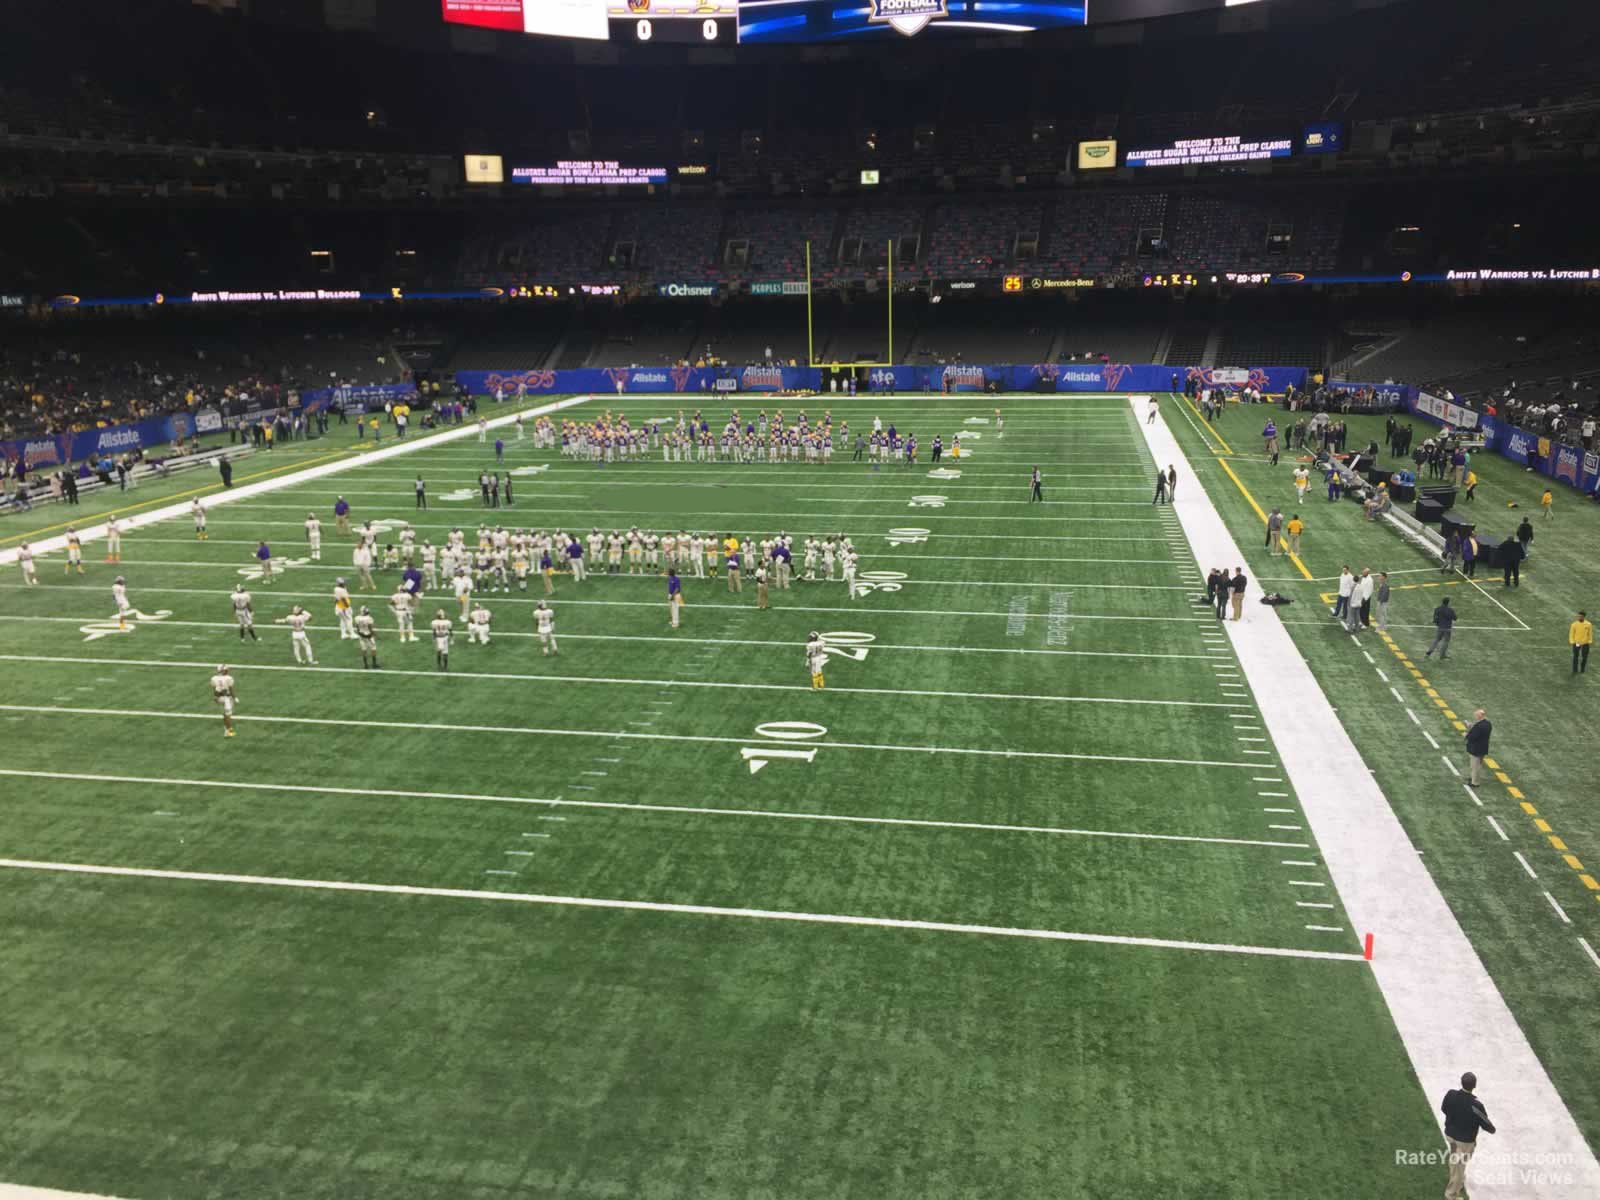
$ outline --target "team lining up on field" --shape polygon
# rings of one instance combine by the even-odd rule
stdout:
[[[746,559],[753,559],[757,608],[768,609],[770,585],[787,591],[794,577],[793,538],[782,531],[775,537],[743,542],[731,532],[722,539],[687,531],[658,533],[636,528],[604,534],[596,527],[586,537],[478,525],[475,548],[469,548],[464,530],[453,528],[441,548],[424,539],[420,547],[409,524],[399,531],[400,546],[388,544],[382,553],[383,568],[403,571],[389,604],[401,643],[416,642],[416,613],[426,591],[438,591],[441,575],[455,597],[468,644],[490,645],[492,614],[474,592],[525,590],[535,562],[547,596],[554,593],[554,575],[569,572],[577,585],[590,575],[585,559],[606,562],[605,574],[665,576],[670,628],[679,629],[683,599],[680,569],[698,579],[717,579],[720,559],[730,593],[742,593]],[[848,535],[803,539],[803,581],[843,582],[854,597],[858,555]],[[357,641],[364,669],[379,669],[376,619],[367,605],[358,606],[342,575],[331,591],[341,640]],[[376,591],[372,570],[379,560],[378,531],[370,520],[352,533],[348,502],[340,495],[334,507],[337,531],[356,540],[352,558],[359,584]],[[296,663],[317,665],[310,639],[311,613],[297,604],[274,623],[288,626]],[[224,663],[211,678],[212,696],[222,710],[225,736],[235,737],[236,682]],[[257,641],[253,594],[240,582],[229,596],[240,640]],[[439,607],[430,623],[437,669],[447,672],[455,622]],[[542,655],[559,655],[554,610],[541,598],[533,612]],[[813,689],[823,688],[826,647],[814,631],[804,649]],[[136,614],[122,574],[111,585],[119,630]],[[313,511],[303,523],[311,561],[322,561],[322,523]],[[81,537],[68,527],[66,572],[84,574]],[[261,582],[270,586],[275,576],[270,546],[263,539],[254,554]],[[114,517],[107,522],[107,563],[121,563],[121,527]],[[20,544],[18,562],[26,585],[38,584],[34,554],[27,542]],[[206,509],[197,498],[189,505],[197,540],[209,540]]]
[[[819,424],[813,426],[802,408],[791,425],[780,408],[770,418],[764,410],[748,420],[735,408],[719,432],[714,432],[708,419],[697,409],[690,418],[680,409],[674,421],[650,421],[634,427],[625,415],[605,412],[594,423],[562,422],[559,447],[564,457],[603,464],[639,460],[659,449],[663,462],[777,462],[825,465],[832,461],[835,447],[851,450],[849,422],[843,420],[835,431],[831,410],[825,411]],[[851,461],[866,459],[874,464],[898,459],[908,466],[916,464],[919,445],[915,434],[905,433],[875,417],[871,434],[857,434]],[[947,447],[941,434],[932,437],[930,461],[940,462]],[[962,456],[961,432],[953,433],[948,447],[955,460]],[[535,446],[549,445],[548,431],[535,426]],[[1003,437],[1004,418],[997,408],[994,417],[997,434]],[[519,418],[516,429],[519,440],[525,435]],[[485,424],[480,421],[480,441],[486,440]]]

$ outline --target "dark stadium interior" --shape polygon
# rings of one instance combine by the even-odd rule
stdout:
[[[715,356],[727,362],[883,359],[890,352],[883,310],[894,247],[895,362],[1275,362],[1379,378],[1451,382],[1462,395],[1588,372],[1593,307],[1585,289],[1410,285],[1398,276],[1490,267],[1580,268],[1600,261],[1600,236],[1587,216],[1600,134],[1600,9],[1533,0],[1509,27],[1498,4],[1408,2],[1365,7],[1292,2],[964,45],[910,41],[891,56],[843,47],[801,56],[768,48],[625,50],[442,27],[432,6],[357,6],[331,25],[311,0],[201,5],[146,0],[115,6],[18,0],[1,17],[0,68],[0,289],[20,300],[4,312],[7,393],[18,395],[45,363],[96,388],[159,360],[173,377],[274,372],[279,379],[392,378],[407,367],[395,348],[426,330],[432,370],[657,365]],[[1123,148],[1224,131],[1253,139],[1294,133],[1313,120],[1343,123],[1343,152],[1228,165],[1075,171],[1072,148],[1083,139],[1115,138]],[[132,309],[69,311],[51,300],[263,288],[511,290],[513,300],[355,304],[258,316]],[[537,189],[463,182],[461,154],[493,150],[511,164],[577,158],[694,168],[662,188]],[[807,245],[817,313],[809,347],[800,302],[749,293],[754,284],[805,279]],[[1032,283],[1083,282],[1058,294],[1000,295],[997,281],[1012,272]],[[1229,274],[1326,278],[1312,287],[1230,283]],[[709,299],[664,298],[679,283],[715,291]]]

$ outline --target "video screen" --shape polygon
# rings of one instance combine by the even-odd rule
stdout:
[[[982,36],[986,34],[1012,34],[1087,24],[1087,0],[856,0],[741,0],[739,7],[739,42],[746,43],[821,42],[839,41],[890,42],[899,37],[934,36]]]
[[[1237,136],[1225,136],[1179,140],[1151,148],[1129,149],[1126,154],[1125,165],[1129,167],[1162,167],[1236,163],[1291,156],[1293,150],[1293,140],[1289,138],[1250,140]]]

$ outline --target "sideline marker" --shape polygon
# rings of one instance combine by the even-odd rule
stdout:
[[[1365,934],[1363,956],[1366,961],[1372,961],[1374,954],[1374,937],[1373,933],[1369,932]]]

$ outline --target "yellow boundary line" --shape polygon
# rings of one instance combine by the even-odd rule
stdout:
[[[1225,452],[1231,455],[1235,452],[1213,425],[1205,420],[1204,416],[1186,393],[1178,393],[1189,408],[1202,423],[1202,427],[1208,430],[1211,436],[1215,438],[1222,446]]]
[[[1227,462],[1219,456],[1216,461],[1234,483],[1264,525],[1268,522],[1266,514]],[[1298,555],[1288,551],[1288,542],[1280,535],[1278,540],[1280,545],[1306,581],[1313,581],[1314,577]]]
[[[0,546],[27,541],[83,523],[93,523],[113,516],[122,515],[168,504],[186,498],[215,493],[227,490],[219,482],[207,486],[154,498],[134,504],[87,515],[87,520],[64,522],[36,529],[24,534],[0,538]],[[235,482],[241,484],[267,478],[287,471],[298,470],[330,461],[348,454],[358,452],[358,448],[351,447],[334,453],[286,464],[270,470],[239,476]]]
[[[1536,806],[1529,801],[1497,760],[1485,755],[1484,764],[1505,789],[1509,797],[1518,802],[1523,813],[1530,819],[1538,832],[1561,858],[1565,865],[1575,873],[1582,884],[1600,903],[1600,884],[1551,826],[1540,814]],[[1387,632],[1378,631],[1379,637],[1458,733],[1465,734],[1467,725]]]

